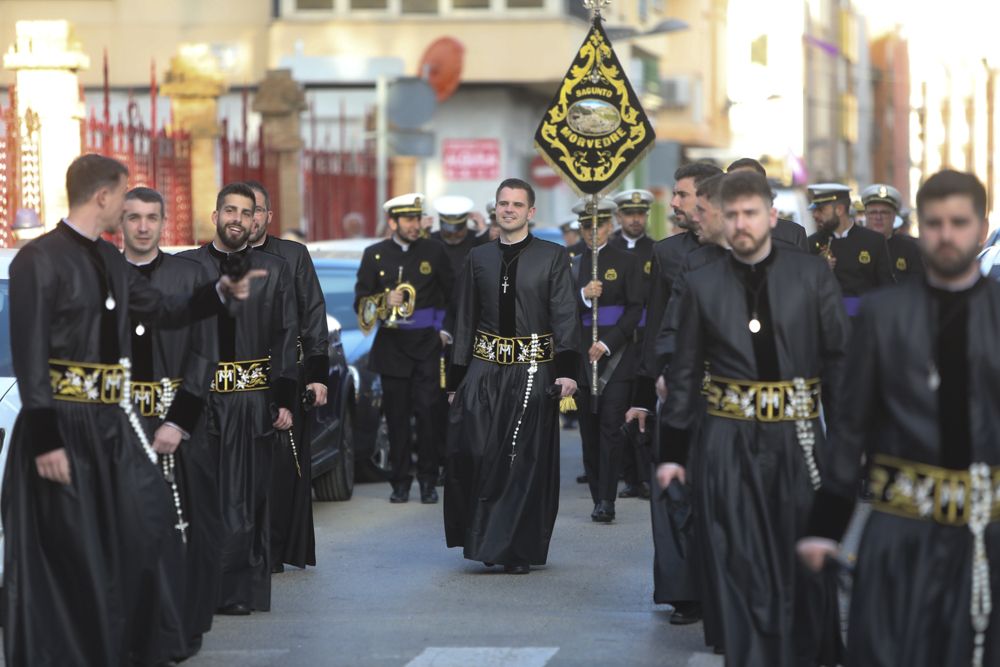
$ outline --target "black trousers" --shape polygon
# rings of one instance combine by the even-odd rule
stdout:
[[[584,457],[584,465],[593,501],[607,500],[614,501],[617,496],[617,485],[624,444],[624,435],[621,429],[631,398],[631,383],[626,381],[608,383],[599,398],[597,415],[593,413],[589,387],[582,387],[577,395],[578,412]]]
[[[383,405],[387,423],[390,446],[390,458],[392,469],[389,480],[394,484],[412,482],[413,477],[410,473],[413,445],[411,417],[416,416],[416,446],[418,457],[418,477],[421,481],[433,483],[437,480],[439,458],[438,447],[440,436],[437,403],[440,399],[439,356],[433,355],[427,359],[416,363],[410,377],[381,376],[383,392]]]

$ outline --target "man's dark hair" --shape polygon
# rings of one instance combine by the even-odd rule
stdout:
[[[709,162],[695,162],[680,166],[674,173],[674,181],[676,182],[686,178],[693,178],[696,186],[704,179],[723,173],[719,167]]]
[[[243,182],[252,190],[261,193],[264,197],[266,210],[271,211],[271,202],[269,194],[266,188],[259,182],[255,180],[248,180]]]
[[[132,189],[127,192],[125,196],[125,201],[134,200],[138,200],[147,203],[155,203],[159,204],[161,218],[165,218],[165,202],[161,193],[154,189],[140,186]]]
[[[951,170],[942,170],[931,176],[919,189],[916,195],[916,200],[918,219],[921,215],[924,207],[928,202],[938,200],[957,195],[962,195],[970,197],[976,214],[982,219],[986,217],[987,194],[983,185],[975,175]]]
[[[773,202],[773,193],[766,179],[757,173],[746,171],[738,171],[727,175],[721,180],[720,197],[722,202],[730,202],[746,196],[759,196],[770,206]]]
[[[242,182],[234,182],[226,185],[218,192],[215,210],[217,212],[221,211],[226,196],[231,195],[238,195],[246,197],[253,203],[251,210],[255,205],[255,198],[254,191],[246,184]]]
[[[765,169],[759,161],[755,159],[747,157],[743,157],[736,160],[729,165],[726,170],[727,173],[731,173],[735,170],[750,169],[762,176],[766,178],[767,174]]]
[[[718,206],[720,202],[720,194],[721,186],[726,174],[718,174],[704,179],[697,185],[696,196],[705,198],[712,202],[714,205]]]
[[[85,204],[102,188],[116,186],[122,177],[128,178],[128,168],[122,163],[114,159],[97,154],[91,153],[77,157],[69,166],[66,173],[66,188],[70,207],[79,206]]]
[[[531,185],[522,179],[514,178],[507,178],[501,182],[496,191],[495,197],[498,202],[499,200],[499,194],[502,189],[506,188],[523,190],[527,192],[529,207],[533,207],[535,203],[535,193]]]

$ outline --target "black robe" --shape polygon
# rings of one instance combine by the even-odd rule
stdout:
[[[1000,284],[981,278],[973,288],[953,294],[930,288],[924,280],[913,280],[865,298],[853,328],[850,352],[843,377],[841,419],[831,424],[824,468],[824,480],[810,518],[809,534],[840,540],[851,515],[864,454],[870,459],[879,454],[948,469],[967,470],[972,461],[1000,466],[1000,362],[993,345],[1000,328]],[[858,552],[848,629],[848,665],[864,667],[970,665],[973,642],[970,609],[972,534],[967,526],[942,525],[933,521],[896,516],[876,510],[870,514]],[[988,525],[986,540],[993,603],[983,665],[997,665],[1000,657],[1000,521]],[[939,370],[937,391],[929,380],[932,364]]]
[[[506,246],[510,267],[508,292],[504,294],[501,287],[503,249],[498,241],[472,249],[458,285],[459,295],[454,337],[454,365],[449,384],[457,389],[449,416],[444,513],[447,546],[462,546],[467,559],[502,564],[545,564],[558,507],[559,491],[559,454],[558,401],[545,394],[557,377],[574,378],[577,371],[580,327],[567,254],[561,246],[529,236],[518,245]],[[477,330],[503,336],[553,335],[555,360],[539,364],[517,440],[517,454],[513,462],[509,458],[515,422],[521,416],[529,364],[500,365],[473,357],[473,343]]]
[[[310,416],[304,411],[301,401],[296,401],[293,416],[295,421],[292,431],[298,455],[298,468],[287,434],[280,434],[272,462],[271,513],[272,564],[288,563],[298,567],[316,564],[312,498],[311,442],[313,431],[310,427]],[[298,375],[300,392],[305,390],[305,385],[315,383],[329,385],[329,337],[325,299],[309,252],[303,244],[267,235],[256,249],[283,257],[289,266],[295,298],[301,359]]]
[[[239,604],[261,611],[270,610],[270,525],[269,496],[272,459],[278,433],[272,425],[278,406],[293,410],[297,399],[296,339],[298,331],[295,303],[289,268],[285,261],[268,253],[249,249],[247,253],[250,269],[267,269],[267,277],[253,282],[248,300],[233,304],[229,311],[217,316],[219,360],[223,362],[270,358],[269,390],[210,394],[207,409],[207,435],[218,472],[218,501],[222,510],[221,553],[222,579],[217,607]],[[209,243],[197,249],[183,252],[180,256],[199,262],[211,275],[220,276],[220,264],[224,255]]]
[[[836,282],[824,262],[803,253],[773,248],[769,257],[759,266],[749,267],[725,256],[690,273],[680,307],[676,354],[669,369],[665,421],[672,431],[662,442],[661,460],[687,465],[701,541],[710,547],[699,556],[711,580],[712,608],[718,615],[720,637],[715,640],[737,664],[773,667],[795,664],[797,647],[793,627],[797,622],[795,541],[802,533],[814,492],[793,422],[765,423],[724,418],[705,413],[701,393],[706,361],[712,374],[730,379],[769,381],[824,377],[833,385],[845,349],[848,324]],[[762,326],[759,335],[749,333],[751,290],[757,295],[757,313]],[[811,423],[818,451],[824,444],[818,418]],[[697,426],[693,443],[687,436]]]
[[[202,635],[210,630],[220,581],[218,536],[221,528],[221,516],[217,498],[217,474],[204,430],[203,410],[217,361],[216,322],[214,318],[202,320],[188,326],[172,327],[167,322],[157,327],[148,317],[136,316],[131,319],[132,373],[134,381],[159,382],[165,378],[183,380],[171,406],[170,419],[188,434],[175,454],[175,472],[184,522],[188,523],[185,540],[179,531],[173,530],[163,548],[164,617],[161,624],[171,657],[192,655],[200,646]],[[197,286],[213,281],[203,266],[192,261],[160,252],[151,263],[133,267],[163,294],[191,294]],[[142,418],[150,441],[157,428],[167,419],[153,416]]]
[[[157,633],[162,602],[157,585],[162,546],[170,537],[176,518],[161,471],[147,457],[120,406],[54,400],[49,359],[113,365],[131,355],[129,313],[176,325],[218,311],[220,301],[211,283],[199,288],[195,297],[166,298],[129,266],[115,247],[103,240],[90,241],[61,222],[57,228],[22,248],[11,264],[11,347],[22,405],[11,439],[3,489],[3,515],[5,530],[4,646],[7,665],[102,665],[151,664],[168,659]],[[34,457],[64,447],[69,458],[72,481],[66,486],[40,478]],[[109,291],[115,304],[112,310],[105,308]]]

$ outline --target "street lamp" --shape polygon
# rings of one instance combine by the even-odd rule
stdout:
[[[32,209],[21,208],[17,210],[11,229],[14,235],[17,248],[27,242],[42,235],[44,228],[36,211]]]

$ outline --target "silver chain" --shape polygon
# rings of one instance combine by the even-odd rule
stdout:
[[[973,667],[982,667],[985,645],[985,639],[992,607],[990,583],[990,567],[985,544],[985,530],[990,521],[993,502],[993,492],[990,467],[984,463],[973,463],[969,469],[971,481],[970,513],[968,525],[973,537],[971,611],[972,626],[975,633],[972,663]]]
[[[807,388],[804,378],[793,378],[794,391],[792,397],[793,415],[796,419],[796,436],[804,458],[813,488],[818,490],[821,485],[821,478],[815,458],[815,433],[812,421],[809,417],[811,412],[810,405],[812,398]]]

